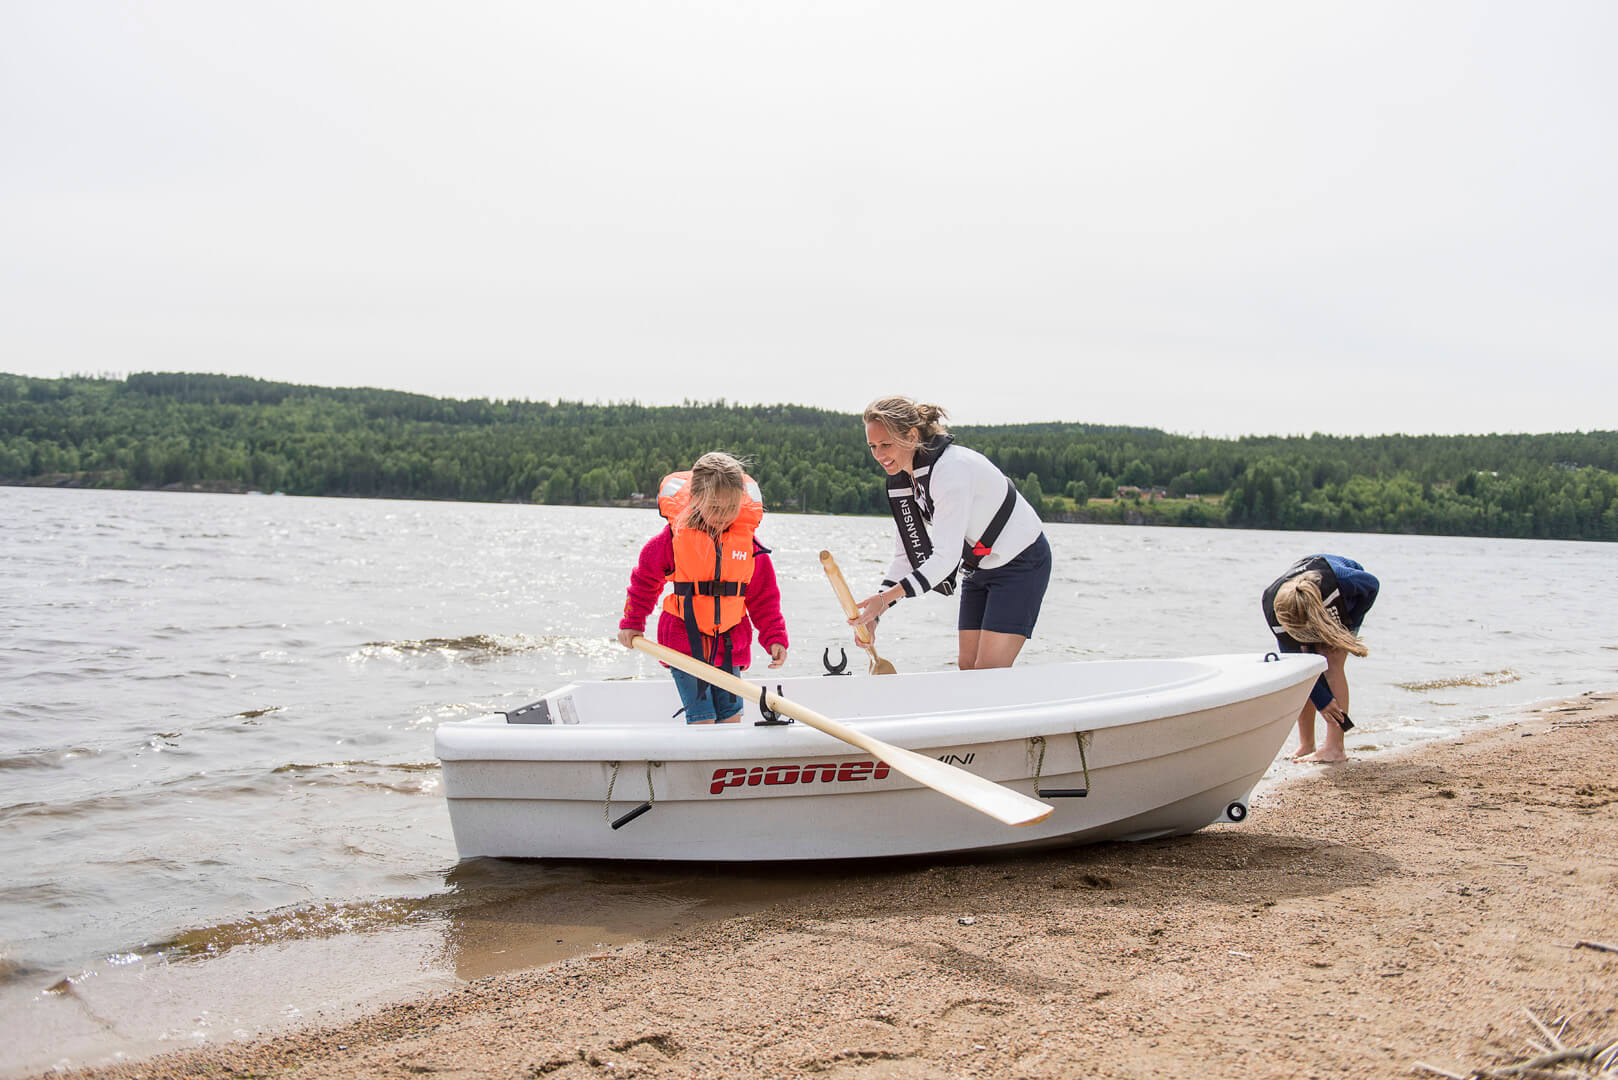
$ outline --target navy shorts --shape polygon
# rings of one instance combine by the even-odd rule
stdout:
[[[979,569],[967,577],[960,591],[958,629],[962,631],[984,630],[1031,637],[1051,575],[1052,557],[1047,538],[1042,532],[1036,541],[1003,566],[993,569]]]

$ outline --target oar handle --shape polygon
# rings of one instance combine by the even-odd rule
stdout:
[[[828,551],[822,550],[819,557],[832,587],[840,602],[847,617],[852,619],[859,615],[858,608],[850,590],[832,554]],[[855,626],[855,634],[861,644],[869,645],[872,640],[870,633],[864,626]]]

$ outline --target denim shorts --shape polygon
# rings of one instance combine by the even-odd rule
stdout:
[[[736,695],[701,681],[681,669],[669,668],[684,706],[684,715],[687,724],[699,723],[737,714],[741,709],[741,701]],[[734,665],[724,665],[719,669],[733,675],[737,673]]]
[[[967,577],[961,589],[958,629],[962,631],[984,630],[1031,637],[1051,575],[1052,557],[1047,538],[1042,532],[1037,540],[1003,566],[992,569],[979,569]]]

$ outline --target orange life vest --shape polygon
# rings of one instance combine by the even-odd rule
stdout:
[[[669,474],[661,483],[658,496],[658,510],[669,521],[673,534],[674,570],[669,579],[674,583],[674,593],[665,599],[664,610],[684,620],[694,655],[700,643],[692,631],[711,637],[737,626],[745,611],[747,585],[754,573],[754,533],[765,511],[757,483],[747,475],[738,516],[718,538],[705,531],[685,527],[686,510],[690,502],[690,470]]]

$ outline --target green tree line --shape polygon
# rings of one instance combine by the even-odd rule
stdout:
[[[380,389],[315,387],[224,375],[143,372],[124,378],[41,379],[0,373],[0,482],[103,487],[281,491],[294,494],[606,505],[654,491],[659,478],[715,448],[746,456],[771,508],[841,513],[885,513],[882,473],[869,458],[857,416],[801,406],[686,402],[681,406],[439,398]],[[1618,432],[1435,436],[1191,438],[1148,428],[1054,423],[959,428],[958,437],[996,462],[1049,518],[1191,525],[1618,540]]]

